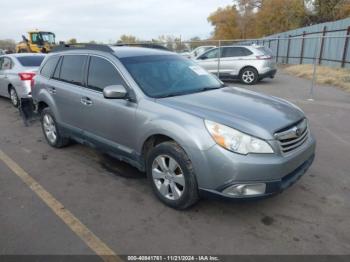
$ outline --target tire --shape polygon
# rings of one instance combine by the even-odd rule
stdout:
[[[15,88],[11,86],[9,89],[9,92],[11,103],[14,107],[18,108],[20,104],[20,100],[18,96],[17,92]]]
[[[196,177],[190,160],[184,150],[175,142],[164,142],[151,149],[147,156],[146,162],[147,176],[155,194],[160,200],[168,206],[177,209],[183,210],[195,204],[199,199],[198,187]],[[170,172],[161,172],[164,171],[159,164],[164,158],[164,163]],[[174,167],[177,165],[175,169],[170,167]]]
[[[252,67],[245,67],[241,72],[239,77],[241,82],[242,83],[248,85],[253,85],[257,83],[259,79],[259,75],[256,69]]]
[[[45,138],[49,145],[55,148],[61,148],[67,146],[70,142],[68,138],[62,136],[57,125],[57,123],[53,114],[50,109],[51,108],[46,108],[42,110],[41,117],[41,124],[43,133]]]

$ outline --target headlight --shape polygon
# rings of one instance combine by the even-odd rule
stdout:
[[[205,120],[206,127],[216,143],[228,150],[241,154],[245,155],[249,153],[273,153],[273,150],[270,145],[266,142],[260,139],[250,136],[232,128],[207,120]]]

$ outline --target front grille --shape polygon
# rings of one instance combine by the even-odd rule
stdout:
[[[284,131],[276,133],[275,136],[279,143],[282,153],[289,153],[303,145],[307,140],[309,136],[309,131],[308,124],[306,119],[303,119],[303,120],[297,123],[288,129]]]

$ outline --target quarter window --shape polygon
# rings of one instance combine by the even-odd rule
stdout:
[[[51,77],[59,59],[59,56],[54,56],[49,58],[43,67],[41,71],[41,75],[43,75],[45,77],[49,78]]]
[[[55,70],[53,75],[53,79],[59,79],[60,77],[60,72],[63,59],[63,57],[60,58]]]
[[[83,75],[84,67],[86,59],[86,56],[80,55],[67,55],[63,57],[63,60],[60,75],[60,80],[77,85],[83,85]]]
[[[99,91],[101,91],[106,87],[112,85],[119,85],[123,83],[123,82],[120,75],[115,68],[110,62],[105,59],[97,57],[92,56],[90,62],[88,76],[88,88]]]

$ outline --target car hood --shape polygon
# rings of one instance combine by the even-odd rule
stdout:
[[[284,100],[243,89],[234,87],[226,87],[220,89],[180,96],[158,99],[156,102],[196,116],[223,124],[239,130],[248,134],[265,139],[274,139],[273,134],[277,131],[290,125],[304,118],[304,114],[299,108]]]

